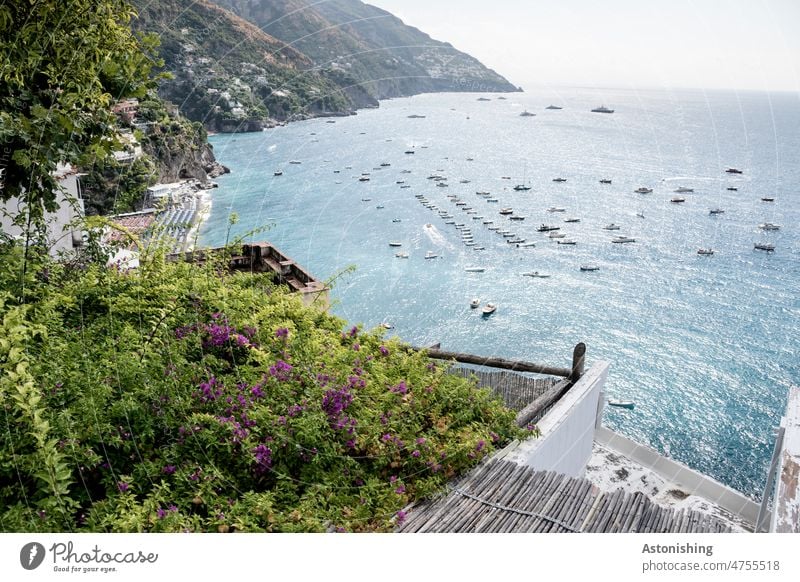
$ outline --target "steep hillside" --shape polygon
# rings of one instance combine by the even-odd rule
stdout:
[[[201,122],[211,131],[242,131],[257,130],[274,122],[319,115],[350,113],[354,108],[377,105],[375,100],[348,77],[333,71],[320,72],[312,70],[312,60],[233,14],[205,0],[198,0],[188,4],[179,0],[132,0],[140,16],[133,23],[134,29],[141,32],[156,32],[161,38],[160,56],[165,60],[165,70],[171,73],[173,78],[161,81],[159,92],[161,96],[177,104],[181,113],[191,120]],[[341,86],[354,86],[345,90]]]
[[[505,79],[470,56],[457,50],[449,44],[437,41],[415,28],[405,25],[400,19],[381,9],[356,0],[331,0],[324,2],[308,0],[214,0],[219,4],[253,23],[269,35],[286,43],[282,51],[288,54],[296,49],[309,56],[320,71],[351,75],[365,89],[377,99],[440,91],[513,91],[518,90]]]

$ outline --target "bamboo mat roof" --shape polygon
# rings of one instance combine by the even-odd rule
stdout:
[[[614,492],[603,492],[585,478],[573,478],[550,471],[541,471],[493,457],[450,485],[445,495],[409,509],[399,532],[410,533],[434,532],[447,533],[622,533],[630,532],[719,533],[732,531],[729,525],[708,514],[659,506],[642,493],[627,493],[620,489]]]
[[[501,397],[508,408],[518,412],[535,400],[543,395],[562,379],[550,376],[542,377],[530,377],[516,372],[503,370],[497,371],[459,366],[454,366],[448,371],[453,374],[468,378],[475,376],[480,387],[489,389],[495,394]]]

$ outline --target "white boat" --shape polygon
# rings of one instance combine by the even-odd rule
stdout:
[[[485,267],[466,267],[465,270],[467,272],[480,273],[485,271]]]
[[[538,233],[539,232],[545,232],[557,230],[560,230],[560,228],[561,227],[543,224],[537,228]]]
[[[614,231],[612,230],[620,230],[621,227],[620,226],[613,223],[611,223],[602,228],[604,228],[604,230]]]
[[[761,250],[769,252],[773,252],[775,249],[774,245],[770,243],[755,243],[754,248],[757,250]]]
[[[284,173],[280,170],[275,170],[273,174],[275,176],[282,176],[283,174]]]
[[[513,209],[509,207],[505,207],[507,208],[502,208],[499,212],[499,214],[504,215],[509,215],[513,214]]]
[[[611,184],[613,180],[605,178],[604,179],[600,179],[599,182],[602,184]]]
[[[497,305],[493,303],[487,303],[484,307],[482,311],[482,315],[486,316],[490,315],[496,311],[497,307]]]
[[[536,115],[526,110],[519,114],[520,116],[525,117],[531,117]]]
[[[716,208],[717,209],[713,209],[709,210],[709,215],[717,215],[722,214],[726,211],[724,209]]]
[[[480,305],[480,299],[478,298],[473,298],[470,302],[470,308],[475,309],[479,307]]]
[[[763,230],[774,231],[776,231],[780,229],[780,225],[775,224],[766,222],[768,223],[765,223],[759,224],[759,228]]]
[[[399,252],[395,254],[396,259],[397,258],[405,258],[405,259],[409,258],[409,254],[406,252]]]
[[[616,400],[608,400],[609,407],[610,406],[632,410],[636,404],[632,401]]]
[[[515,221],[521,221],[525,220],[526,217],[525,216],[517,215],[512,215],[508,217],[510,218],[508,219]]]
[[[381,328],[389,330],[394,329],[394,325],[388,322],[385,321],[380,324],[380,326]]]
[[[591,112],[604,113],[614,113],[614,110],[608,108],[603,105],[600,106],[591,110]]]
[[[533,242],[525,242],[517,244],[517,247],[522,248],[530,248],[535,247],[535,243]]]
[[[558,177],[551,180],[554,182],[566,182],[567,180],[566,178]]]
[[[563,221],[566,223],[578,223],[580,222],[580,218],[574,217],[570,217],[572,218],[567,218]]]
[[[673,191],[676,193],[691,193],[695,191],[691,188],[685,187],[680,187]]]
[[[707,249],[703,248],[699,248],[697,252],[698,255],[702,255],[709,256],[713,255],[715,252],[714,250],[710,248]]]
[[[553,105],[550,105],[545,108],[545,109],[550,110],[559,110],[563,109],[562,107]]]
[[[565,208],[561,207],[551,207],[547,209],[547,212],[554,213],[562,213],[566,211]]]
[[[302,163],[301,161],[293,160],[288,163],[295,165],[298,165]]]
[[[686,201],[687,200],[683,197],[674,197],[669,201],[672,203],[682,203]]]
[[[631,243],[636,242],[634,238],[629,237],[625,236],[617,236],[610,241],[613,243]]]
[[[577,244],[575,240],[569,239],[558,239],[556,242],[560,245],[575,245]]]
[[[596,265],[590,264],[585,264],[580,266],[580,271],[584,271],[588,272],[595,271],[599,271],[600,267]]]
[[[633,191],[636,193],[644,194],[648,194],[653,192],[653,188],[642,187],[637,188]]]
[[[529,272],[523,273],[523,276],[526,276],[536,278],[548,278],[551,276],[548,274],[541,273],[537,271],[532,271],[534,272]]]
[[[400,247],[402,246],[402,242],[401,242],[391,241],[393,242],[389,242],[389,246],[392,247]]]
[[[438,257],[438,254],[437,254],[432,251],[427,251],[424,257],[426,259],[434,259]]]
[[[553,231],[549,233],[549,238],[554,239],[561,239],[566,237],[566,233],[556,232],[558,231]]]

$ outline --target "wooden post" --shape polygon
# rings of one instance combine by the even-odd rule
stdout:
[[[582,342],[576,345],[573,352],[572,371],[569,377],[570,381],[575,382],[583,375],[584,371],[585,359],[586,345]]]

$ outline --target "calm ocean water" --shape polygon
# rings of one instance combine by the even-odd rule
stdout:
[[[201,244],[217,245],[225,242],[230,211],[241,219],[230,231],[238,234],[270,223],[271,229],[263,235],[322,280],[334,277],[352,264],[356,270],[335,280],[333,313],[368,327],[391,321],[393,333],[418,346],[441,342],[444,349],[515,358],[567,367],[574,344],[586,341],[588,361],[607,360],[612,364],[607,389],[611,398],[635,400],[635,410],[606,409],[603,423],[751,496],[760,497],[788,386],[800,383],[800,236],[800,100],[793,94],[572,89],[529,92],[479,102],[476,94],[437,94],[383,102],[380,108],[346,118],[310,120],[260,133],[211,137],[218,159],[233,170],[213,193],[213,211],[201,234]],[[478,252],[462,242],[460,232],[414,197],[419,193],[472,229]],[[482,223],[489,219],[537,246],[518,249]],[[535,229],[542,223],[558,225],[577,245],[560,245]],[[472,296],[499,304],[497,312],[487,319],[468,306]],[[474,220],[446,197],[456,194],[485,219]],[[679,186],[694,188],[681,205],[669,202]],[[511,223],[497,212],[507,206],[527,219]],[[611,237],[622,234],[637,239],[634,244],[610,244]],[[775,253],[753,250],[756,242],[773,242]],[[778,232],[764,232],[757,227],[765,221],[782,225]],[[600,103],[616,110],[613,115],[589,112]],[[447,176],[449,187],[436,187],[431,174]],[[547,279],[521,276],[529,270],[551,274]],[[489,191],[499,202],[488,202],[475,191]],[[600,271],[580,272],[584,263],[596,263]],[[715,249],[714,256],[697,256],[700,247]],[[513,191],[514,184],[529,182],[530,191]],[[602,229],[611,221],[622,226],[616,233]],[[729,166],[743,169],[741,176],[724,173]],[[633,193],[640,186],[653,188],[651,195]],[[482,273],[466,273],[465,267],[485,267]],[[394,258],[397,250],[409,252],[409,259]],[[724,208],[725,214],[709,216],[711,208]],[[389,241],[403,242],[403,249],[389,248]],[[548,213],[550,207],[564,207],[565,213]],[[580,223],[563,223],[566,217],[579,217]],[[362,172],[370,173],[370,181],[358,181]],[[430,249],[439,259],[423,259]],[[521,117],[523,109],[537,116]]]

